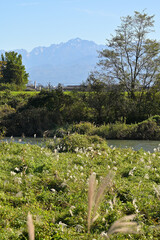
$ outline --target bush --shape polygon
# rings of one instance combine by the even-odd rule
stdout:
[[[150,118],[149,119],[156,122],[159,127],[160,125],[160,115],[156,115]]]
[[[147,120],[146,120],[140,123],[139,122],[135,128],[135,131],[133,132],[132,137],[135,139],[148,140],[153,139],[151,140],[156,140],[160,139],[160,128],[154,120],[149,119]]]
[[[104,149],[109,146],[107,146],[107,142],[103,139],[98,136],[95,136],[81,135],[77,133],[74,133],[74,134],[66,136],[62,139],[60,139],[55,142],[51,141],[48,142],[47,147],[48,147],[53,150],[56,149],[57,149],[61,152],[76,152],[76,149],[80,149],[83,151],[85,151],[88,147],[92,147],[94,149],[98,149],[100,145],[102,149],[103,148]]]
[[[96,127],[93,123],[87,122],[81,122],[78,124],[73,125],[72,130],[74,132],[78,132],[76,133],[82,134],[93,135],[93,133],[96,129]]]
[[[0,108],[0,118],[2,119],[4,117],[9,115],[10,114],[14,113],[15,111],[15,109],[10,106],[6,104],[5,105],[1,105]]]

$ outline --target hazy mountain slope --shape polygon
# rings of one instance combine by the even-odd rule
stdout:
[[[98,45],[92,41],[82,40],[77,38],[68,41],[67,43],[53,44],[48,47],[38,47],[34,48],[31,52],[27,52],[27,51],[23,49],[19,49],[15,50],[22,55],[23,63],[26,67],[27,72],[29,72],[30,77],[30,81],[32,82],[36,81],[38,85],[38,83],[45,85],[49,83],[53,85],[57,85],[59,83],[66,85],[71,84],[79,84],[86,80],[91,70],[93,70],[95,66],[98,61],[98,55],[97,51],[101,50],[105,47],[102,45]],[[0,53],[4,52],[2,49]]]

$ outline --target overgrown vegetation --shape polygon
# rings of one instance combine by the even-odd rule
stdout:
[[[157,122],[150,116],[160,115],[159,104],[160,106],[160,99],[158,90],[151,89],[142,96],[137,93],[137,98],[133,100],[129,98],[126,94],[115,89],[109,91],[105,90],[101,98],[101,93],[97,99],[97,92],[90,91],[84,92],[77,92],[65,93],[60,87],[52,91],[41,91],[40,93],[32,94],[25,93],[13,94],[9,91],[1,92],[0,95],[0,127],[6,129],[6,135],[9,136],[22,136],[20,135],[31,136],[37,133],[37,136],[54,136],[56,128],[60,135],[64,131],[70,131],[67,126],[78,124],[81,122],[89,122],[84,125],[91,124],[92,133],[109,139],[159,139],[159,122]],[[60,126],[64,130],[60,131]],[[139,98],[141,98],[141,103],[139,102]]]
[[[141,150],[136,152],[130,149],[113,149],[109,148],[104,140],[94,137],[83,136],[83,144],[78,147],[75,143],[82,141],[82,135],[74,134],[74,135],[62,138],[56,145],[56,138],[47,145],[51,148],[37,146],[28,144],[0,143],[0,163],[1,167],[0,184],[0,238],[8,240],[11,239],[28,239],[27,220],[28,211],[32,214],[33,221],[35,229],[35,239],[75,239],[102,239],[107,238],[107,231],[111,239],[135,239],[148,240],[152,239],[157,240],[160,238],[160,193],[159,189],[160,171],[159,162],[160,152],[151,153]],[[88,234],[88,201],[89,175],[95,171],[99,191],[103,193],[103,198],[96,208],[96,216],[93,209],[92,220],[95,215],[96,217],[89,228],[90,230]],[[112,184],[107,183],[107,187],[102,188],[101,185],[107,174]],[[121,234],[121,227],[125,225],[126,232]],[[135,226],[138,224],[139,231],[135,234]],[[133,227],[129,232],[129,225]],[[131,219],[135,222],[128,223]],[[116,230],[116,225],[120,230]],[[123,219],[126,215],[128,218]]]

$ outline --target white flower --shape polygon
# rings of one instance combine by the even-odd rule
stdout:
[[[64,223],[63,224],[60,220],[59,224],[61,228],[61,229],[63,233],[64,228],[68,226]]]
[[[117,167],[113,167],[113,170],[117,171]]]
[[[80,233],[82,231],[83,227],[84,226],[82,226],[78,224],[79,225],[75,225],[77,226],[75,227],[77,232]]]
[[[16,171],[20,171],[20,170],[17,166],[15,169]]]
[[[137,214],[139,212],[138,207],[136,204],[136,201],[138,200],[134,199],[133,200],[133,206],[135,207]]]
[[[22,183],[22,179],[20,177],[16,177],[14,180],[16,183],[21,184]]]
[[[49,189],[54,193],[56,193],[56,191],[53,187],[52,189]]]
[[[79,148],[77,146],[75,149],[76,154],[79,150]]]
[[[139,159],[141,160],[139,161],[144,162],[144,159],[142,158]]]
[[[78,168],[76,164],[74,165],[74,169],[76,169],[77,171]]]
[[[10,172],[11,176],[17,175],[16,174],[16,173],[12,171]]]
[[[106,238],[108,238],[108,237],[107,233],[103,232],[99,235]]]
[[[17,197],[22,197],[23,195],[22,191],[21,191],[17,193],[16,196]]]
[[[129,171],[129,175],[132,176],[133,176],[133,172],[135,171],[136,167],[133,168],[133,169]]]
[[[111,200],[108,201],[108,202],[110,205],[111,210],[113,210],[113,204]]]
[[[147,174],[145,174],[144,178],[147,179],[149,179],[149,175]]]
[[[73,215],[73,214],[72,210],[75,209],[75,206],[71,206],[69,210],[69,211],[71,215],[72,217]]]

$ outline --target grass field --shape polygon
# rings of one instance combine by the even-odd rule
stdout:
[[[28,239],[27,220],[28,211],[32,216],[35,229],[35,239],[61,239],[65,240],[88,239],[107,239],[107,233],[114,222],[123,217],[135,214],[133,222],[126,222],[121,220],[120,224],[116,233],[109,235],[109,239],[128,240],[126,239],[156,240],[160,239],[160,167],[159,163],[160,159],[160,154],[158,151],[154,153],[145,152],[142,150],[136,152],[130,149],[112,149],[108,147],[105,141],[95,138],[85,140],[85,136],[76,135],[76,138],[67,139],[67,138],[61,140],[56,144],[50,140],[46,147],[27,144],[3,143],[0,144],[0,227],[0,239]],[[101,190],[98,195],[104,190],[103,197],[99,203],[96,213],[97,219],[90,225],[90,233],[88,233],[88,208],[90,199],[88,204],[88,190],[90,186],[90,181],[89,176],[94,173],[94,177]],[[107,182],[100,184],[107,175]],[[121,231],[126,233],[117,233]],[[91,217],[93,213],[91,210]]]

